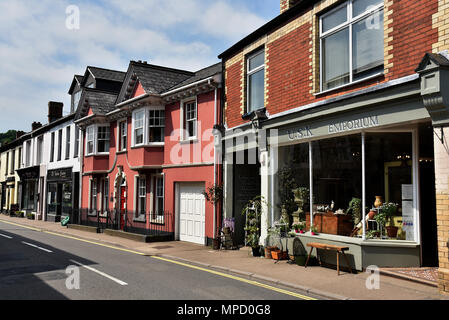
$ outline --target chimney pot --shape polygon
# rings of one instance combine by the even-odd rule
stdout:
[[[281,14],[288,10],[289,9],[297,4],[301,0],[280,0],[280,12]]]
[[[33,122],[32,125],[32,131],[34,131],[40,128],[41,126],[42,128],[42,124],[39,122]]]
[[[62,102],[58,102],[50,101],[48,104],[48,122],[51,123],[61,118],[62,118],[63,112],[63,104]]]

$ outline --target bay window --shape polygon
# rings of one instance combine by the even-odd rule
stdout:
[[[321,75],[321,92],[377,75],[382,74],[384,69],[384,23],[383,0],[350,0],[320,17]]]
[[[165,109],[158,107],[148,107],[146,108],[140,109],[133,112],[133,118],[132,128],[133,132],[132,141],[132,147],[143,146],[161,146],[164,144],[165,136]]]
[[[110,130],[109,126],[100,126],[98,127],[97,138],[97,153],[108,153],[109,151]]]
[[[165,121],[165,111],[163,110],[149,110],[148,142],[153,143],[164,142],[165,134],[164,135]]]
[[[88,127],[86,133],[86,155],[105,154],[109,153],[110,141],[110,127],[102,125],[93,125]]]

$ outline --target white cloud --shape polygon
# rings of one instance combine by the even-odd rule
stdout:
[[[74,1],[37,0],[0,1],[0,10],[2,17],[0,26],[0,133],[12,129],[29,130],[33,121],[46,122],[48,100],[63,101],[67,113],[70,99],[67,93],[74,74],[82,74],[87,65],[91,65],[126,71],[129,60],[146,60],[150,63],[191,70],[196,70],[216,62],[218,53],[210,42],[234,42],[255,29],[265,21],[242,6],[231,6],[227,1],[178,0],[104,1],[104,3],[78,0],[81,22],[79,30],[69,30],[65,27],[66,9]],[[16,117],[19,111],[22,117]]]

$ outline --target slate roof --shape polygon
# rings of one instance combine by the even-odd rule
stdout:
[[[193,76],[195,74],[188,71],[168,68],[164,67],[141,63],[131,62],[133,71],[136,75],[141,84],[147,93],[152,94],[160,94],[179,83]]]
[[[114,110],[115,106],[115,102],[117,98],[117,94],[109,92],[96,89],[88,88],[84,88],[79,107],[77,111],[76,120],[87,116],[88,108],[92,109],[93,114],[98,115],[105,115],[110,111]]]
[[[125,78],[126,74],[125,72],[107,69],[97,67],[89,66],[87,68],[92,74],[96,79],[100,79],[119,82],[123,82]]]
[[[414,72],[418,72],[424,70],[430,61],[432,61],[437,65],[440,67],[447,68],[449,67],[449,60],[444,56],[440,54],[436,53],[426,53],[424,57],[421,61],[418,67]]]
[[[168,90],[167,91],[175,90],[176,89],[181,88],[188,85],[208,78],[218,74],[222,72],[222,63],[220,62],[218,63],[213,65],[195,72],[195,75],[181,82]]]
[[[80,84],[81,85],[83,81],[84,77],[85,76],[79,75],[75,75],[73,79],[68,93],[71,95],[72,94],[74,89],[75,89],[76,83]]]

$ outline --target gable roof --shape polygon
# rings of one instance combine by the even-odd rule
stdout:
[[[444,56],[440,54],[436,53],[426,53],[419,65],[415,71],[415,72],[419,72],[424,70],[428,67],[427,66],[433,62],[436,66],[445,68],[449,68],[449,60]]]
[[[75,118],[78,120],[86,116],[90,107],[94,115],[102,116],[113,110],[115,106],[115,102],[117,98],[117,94],[111,92],[90,88],[84,88],[83,93],[81,97],[79,106]]]
[[[75,75],[73,78],[71,85],[69,89],[68,93],[70,96],[73,92],[77,84],[81,86],[81,84],[83,81],[84,77],[81,75]]]
[[[195,72],[194,76],[191,77],[179,83],[173,87],[166,91],[170,91],[178,89],[189,85],[195,83],[204,79],[206,79],[221,73],[222,71],[222,63],[220,62],[213,65]]]
[[[123,82],[126,75],[126,73],[121,71],[114,70],[96,67],[92,66],[88,66],[85,71],[84,78],[82,82],[82,86],[85,86],[86,82],[88,80],[90,73],[95,79],[99,80],[98,79],[117,82]]]
[[[117,104],[129,100],[138,82],[140,83],[147,94],[160,94],[187,79],[195,76],[195,73],[189,71],[164,67],[135,61],[131,61],[120,93],[117,99]]]

